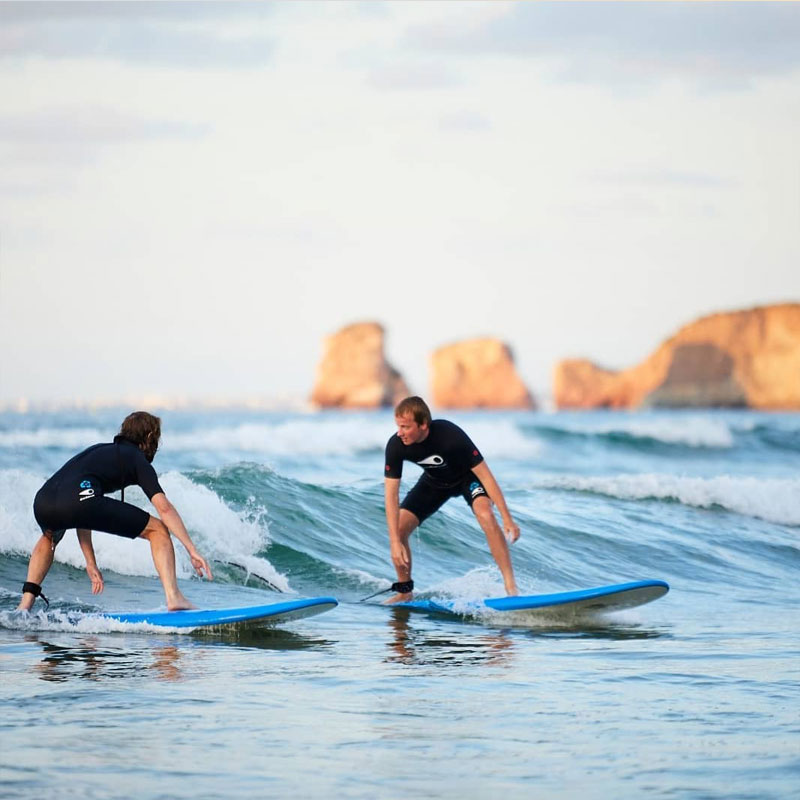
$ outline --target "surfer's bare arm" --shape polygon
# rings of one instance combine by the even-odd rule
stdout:
[[[503,494],[486,461],[483,462],[472,468],[472,472],[481,482],[490,498],[500,513],[506,538],[510,542],[516,542],[520,536],[520,528],[513,519],[508,508]]]
[[[392,561],[397,565],[408,568],[409,564],[407,549],[403,544],[400,536],[399,521],[399,493],[400,479],[385,478],[385,509]]]
[[[102,592],[104,587],[104,582],[102,574],[97,565],[92,539],[92,531],[88,529],[77,529],[77,534],[79,545],[85,559],[87,572],[92,584],[92,593],[96,595]]]
[[[197,550],[177,510],[168,499],[164,493],[156,493],[150,500],[158,513],[159,517],[172,535],[176,537],[187,550],[193,567],[198,575],[202,577],[204,573],[209,580],[213,578],[208,562]]]

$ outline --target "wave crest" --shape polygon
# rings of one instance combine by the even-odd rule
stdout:
[[[702,416],[636,419],[623,418],[604,421],[595,421],[583,422],[557,419],[567,424],[543,426],[542,430],[556,434],[599,438],[611,440],[637,442],[653,442],[670,445],[678,445],[696,448],[728,449],[734,446],[735,441],[733,432],[727,423],[722,420]]]
[[[779,524],[800,525],[800,479],[761,479],[749,477],[720,476],[711,478],[676,476],[652,473],[606,477],[554,476],[545,478],[535,484],[540,488],[557,489],[573,491],[591,492],[628,500],[656,499],[677,501],[685,505],[701,508],[721,507],[740,514]]]

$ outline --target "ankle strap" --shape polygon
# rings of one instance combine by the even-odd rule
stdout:
[[[46,603],[46,610],[49,609],[49,600],[43,593],[40,585],[36,583],[27,581],[23,583],[23,593],[30,593],[34,595],[34,597],[40,597]]]

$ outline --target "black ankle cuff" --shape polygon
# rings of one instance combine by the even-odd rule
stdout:
[[[414,585],[413,579],[405,582],[396,582],[391,585],[391,590],[400,593],[408,593],[413,591]]]
[[[40,584],[27,581],[23,583],[23,593],[30,593],[34,595],[34,597],[41,597],[45,603],[47,608],[49,608],[49,601],[43,593]]]

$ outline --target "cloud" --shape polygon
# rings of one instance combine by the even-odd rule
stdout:
[[[199,139],[208,133],[208,126],[155,118],[143,118],[121,113],[113,109],[99,106],[59,107],[27,114],[0,114],[0,142],[8,147],[0,160],[7,171],[11,164],[20,165],[81,167],[93,163],[106,147],[134,142]],[[29,174],[27,179],[32,193],[52,190],[70,180],[62,175],[57,181],[52,173],[42,184]],[[8,194],[4,188],[0,186],[0,194]]]
[[[738,181],[722,176],[704,172],[663,169],[659,170],[633,172],[597,173],[592,177],[597,183],[648,188],[668,188],[672,187],[699,190],[730,189],[739,185]]]
[[[502,14],[478,21],[471,19],[460,27],[457,20],[409,26],[404,37],[405,45],[425,51],[459,53],[469,57],[494,55],[555,60],[559,65],[558,78],[569,82],[650,84],[674,75],[692,78],[706,88],[745,88],[754,77],[787,73],[800,68],[800,5],[789,3],[610,3],[596,2],[548,3],[512,3]]]
[[[428,90],[447,89],[462,83],[461,79],[440,62],[416,63],[407,61],[388,64],[375,69],[370,73],[369,82],[374,88],[385,90]]]
[[[124,114],[112,109],[101,107],[62,107],[25,115],[0,115],[0,141],[26,144],[47,143],[112,143],[148,139],[177,138],[197,138],[205,133],[205,127],[186,123],[155,119],[144,119]]]
[[[259,24],[271,16],[272,3],[106,2],[2,2],[0,6],[0,58],[40,57],[54,59],[92,58],[197,69],[222,67],[245,68],[270,63],[274,50],[272,38],[260,32],[264,26]]]
[[[440,129],[449,131],[468,132],[478,132],[490,130],[492,126],[490,120],[484,115],[475,111],[463,110],[443,115],[440,119],[439,124]]]
[[[160,0],[156,2],[120,2],[116,0],[60,0],[33,2],[26,0],[10,0],[0,5],[0,19],[7,23],[21,22],[66,21],[118,20],[147,19],[157,21],[218,21],[228,19],[232,17],[260,20],[274,15],[274,5],[269,3],[254,3],[247,0],[209,0],[205,2],[190,2],[186,0]]]

